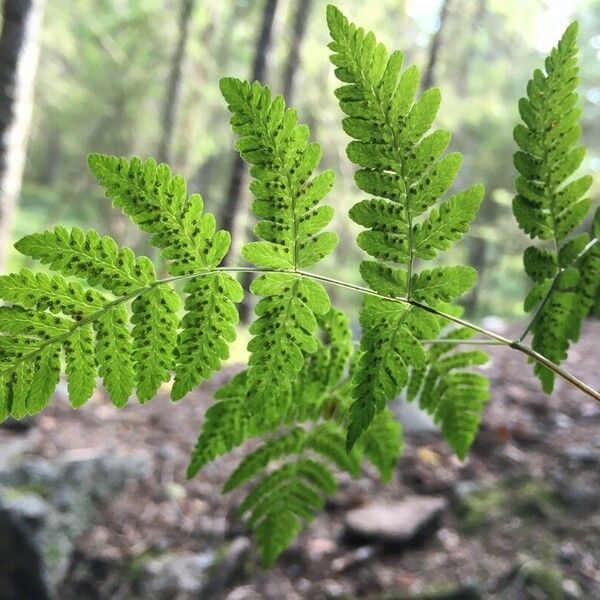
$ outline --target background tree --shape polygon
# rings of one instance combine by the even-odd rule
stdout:
[[[245,177],[245,164],[241,157],[236,153],[233,158],[229,185],[221,213],[220,224],[223,229],[232,232],[232,250],[229,255],[235,254],[236,244],[236,239],[240,236],[238,220],[239,205],[244,193]],[[249,81],[265,82],[265,72],[272,41],[273,26],[278,0],[265,0],[260,31],[256,46],[253,64]],[[229,257],[225,257],[225,264],[228,264]]]
[[[428,58],[421,82],[422,89],[426,90],[434,85],[435,70],[438,58],[443,42],[443,37],[445,28],[449,15],[452,0],[443,0],[440,11],[439,18],[439,26],[431,39]]]
[[[306,26],[310,16],[312,5],[312,0],[300,0],[297,5],[293,26],[288,57],[286,63],[283,77],[282,88],[282,93],[288,103],[292,104],[295,80],[300,62],[300,52],[306,29]]]
[[[45,0],[5,0],[2,13],[2,31],[0,37],[0,272],[5,269],[13,215],[20,191],[33,102],[34,83],[39,54],[40,34]]]
[[[177,43],[172,62],[163,110],[162,123],[163,128],[158,150],[157,161],[170,163],[172,145],[175,129],[175,122],[181,95],[182,75],[186,52],[187,43],[189,35],[191,19],[196,0],[182,0],[181,3]]]

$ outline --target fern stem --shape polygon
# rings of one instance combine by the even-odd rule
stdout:
[[[539,353],[517,340],[511,340],[492,331],[421,303],[412,299],[385,296],[365,287],[345,282],[317,274],[301,271],[297,271],[301,275],[327,283],[381,298],[386,300],[414,306],[442,318],[468,328],[494,340],[500,345],[504,345],[516,350],[530,357],[579,389],[600,404],[600,393],[592,388]]]
[[[517,341],[522,342],[526,337],[537,320],[555,288],[558,277],[564,270],[562,267],[555,276],[547,292],[544,297],[540,302],[534,314],[523,332]],[[575,264],[585,256],[598,242],[598,238],[594,238],[589,242],[577,256],[571,264]]]
[[[174,276],[159,280],[146,287],[140,288],[124,296],[115,299],[107,304],[101,309],[78,322],[66,332],[44,341],[42,345],[34,351],[21,357],[8,369],[1,374],[10,372],[24,361],[33,359],[37,356],[49,345],[60,342],[68,338],[77,329],[95,321],[112,308],[118,305],[129,301],[153,289],[158,286],[210,275],[216,272],[247,273],[288,273],[355,291],[364,294],[378,297],[385,300],[415,307],[477,332],[492,340],[491,344],[507,346],[526,355],[547,368],[563,379],[579,389],[600,404],[600,393],[589,386],[570,373],[531,348],[525,345],[519,340],[511,340],[497,333],[480,326],[421,303],[413,299],[386,296],[366,287],[346,282],[326,276],[300,270],[285,270],[251,267],[218,267],[213,269],[179,276]],[[483,343],[485,340],[467,340],[462,343]],[[437,343],[441,340],[431,340]]]
[[[536,323],[543,309],[547,303],[551,296],[554,289],[559,275],[563,272],[561,268],[558,273],[554,277],[550,286],[547,292],[539,304],[533,315],[522,334],[519,337],[517,341],[521,342],[525,339],[535,323]]]
[[[439,344],[462,345],[505,345],[505,343],[497,340],[475,339],[445,339],[441,338],[437,339],[419,340],[421,344]]]

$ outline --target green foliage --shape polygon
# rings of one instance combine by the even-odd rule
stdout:
[[[298,124],[296,110],[286,108],[282,95],[273,97],[269,88],[256,82],[252,84],[227,77],[220,82],[221,91],[232,114],[231,126],[239,138],[236,147],[243,159],[251,165],[250,172],[253,178],[250,188],[254,196],[251,210],[259,219],[254,231],[260,241],[247,243],[241,252],[244,259],[259,268],[295,270],[313,265],[333,251],[337,243],[337,234],[321,231],[332,219],[334,210],[329,206],[319,204],[332,187],[335,175],[329,170],[314,177],[314,172],[321,158],[321,150],[318,144],[308,142],[308,127]],[[330,306],[328,294],[321,285],[298,274],[285,274],[268,273],[254,280],[250,291],[262,298],[256,307],[257,319],[249,330],[254,336],[247,349],[252,353],[249,363],[247,396],[251,412],[261,410],[269,398],[287,387],[303,366],[303,354],[313,352],[318,348],[313,336],[317,327],[316,316],[326,314]]]
[[[572,23],[545,61],[545,72],[537,68],[527,86],[527,97],[520,100],[519,109],[523,123],[515,127],[514,138],[520,149],[514,156],[514,163],[520,175],[515,182],[517,194],[513,202],[513,210],[520,227],[531,237],[551,242],[551,247],[530,246],[524,253],[524,268],[534,284],[525,301],[524,310],[535,313],[530,329],[533,335],[532,348],[558,364],[566,359],[569,345],[579,338],[582,323],[600,296],[600,250],[597,221],[591,236],[585,233],[569,237],[573,230],[584,221],[591,208],[591,200],[585,196],[593,182],[588,174],[572,179],[584,159],[585,149],[577,144],[581,134],[579,122],[582,111],[577,105],[578,68],[577,63],[577,23]],[[538,362],[533,368],[546,392],[552,392],[554,384],[554,373]]]
[[[60,272],[65,275],[71,275],[85,279],[93,286],[99,286],[117,295],[124,295],[139,288],[148,286],[156,280],[153,263],[146,257],[137,258],[129,248],[119,248],[114,240],[107,236],[101,237],[94,229],[85,232],[78,228],[69,229],[59,226],[53,230],[24,237],[15,244],[15,248],[22,254],[38,260],[43,264],[47,264],[52,270]]]
[[[150,243],[161,250],[161,255],[167,262],[167,271],[173,275],[188,275],[216,267],[227,253],[230,243],[230,232],[216,230],[214,214],[203,212],[203,200],[199,194],[187,195],[187,185],[182,176],[173,176],[166,164],[157,165],[153,158],[143,162],[139,158],[128,159],[92,153],[88,158],[89,167],[106,191],[108,198],[142,230],[150,234]]]
[[[270,565],[336,490],[339,471],[358,477],[367,461],[388,481],[403,447],[402,428],[387,405],[406,388],[406,397],[431,414],[454,451],[462,460],[473,442],[489,392],[487,379],[475,369],[488,361],[485,352],[458,349],[477,331],[532,356],[531,349],[461,320],[456,302],[476,283],[475,268],[447,265],[444,259],[424,267],[421,262],[437,259],[467,232],[484,197],[482,185],[449,195],[463,161],[459,153],[446,153],[451,134],[441,130],[430,131],[442,98],[436,88],[417,96],[420,75],[414,66],[404,68],[401,52],[388,53],[375,37],[350,23],[335,7],[327,8],[336,75],[344,84],[335,92],[345,115],[342,126],[351,139],[346,152],[357,168],[355,183],[368,197],[350,208],[350,218],[362,227],[357,244],[370,257],[359,264],[367,289],[306,271],[334,251],[338,237],[326,229],[334,210],[322,202],[335,181],[331,170],[315,174],[322,156],[319,145],[308,141],[308,127],[298,124],[297,114],[265,86],[229,78],[220,81],[240,155],[250,166],[256,239],[243,246],[242,256],[252,267],[220,267],[230,245],[230,233],[220,230],[198,194],[188,195],[186,181],[155,161],[91,154],[88,164],[112,203],[148,235],[170,277],[157,279],[154,263],[95,231],[61,227],[24,237],[15,247],[52,273],[24,270],[0,278],[0,420],[37,413],[46,406],[64,370],[71,406],[80,408],[92,397],[99,377],[115,407],[123,407],[133,393],[144,403],[172,380],[171,397],[177,401],[222,368],[235,335],[243,289],[229,271],[252,272],[250,292],[259,298],[250,329],[249,366],[219,388],[207,412],[187,471],[190,478],[231,450],[247,444],[244,457],[224,484],[223,493],[250,486],[238,510],[255,536],[264,563]],[[532,312],[533,348],[557,363],[565,358],[569,344],[578,337],[582,321],[593,310],[600,315],[600,210],[592,221],[592,233],[572,233],[588,214],[591,202],[583,197],[592,183],[589,176],[571,180],[583,157],[576,103],[576,25],[572,25],[546,62],[546,73],[537,70],[519,107],[525,124],[517,127],[514,136],[521,149],[514,157],[519,175],[513,211],[525,232],[551,245],[530,246],[524,254],[524,267],[534,284],[524,304]],[[356,350],[348,317],[332,305],[322,282],[363,292],[360,345]],[[546,390],[552,389],[553,372],[537,363],[535,369]]]
[[[152,234],[150,241],[160,249],[170,272],[189,279],[184,289],[186,314],[181,318],[181,298],[168,281],[157,281],[151,260],[137,256],[128,248],[119,248],[115,241],[92,230],[60,228],[24,237],[14,245],[22,254],[38,260],[57,274],[32,273],[28,270],[0,277],[0,299],[5,302],[0,319],[0,375],[3,387],[1,417],[20,417],[37,412],[46,405],[59,380],[63,359],[70,403],[79,408],[92,397],[98,375],[116,407],[125,406],[134,389],[141,403],[153,398],[162,384],[175,375],[172,396],[179,399],[218,369],[228,356],[227,344],[234,339],[237,316],[233,303],[242,300],[241,286],[228,274],[212,272],[229,248],[229,233],[216,230],[214,216],[203,212],[203,202],[197,194],[187,197],[184,179],[171,175],[167,166],[95,154],[90,157],[90,165],[115,202],[140,228]]]
[[[432,416],[441,429],[444,436],[459,458],[463,459],[471,445],[478,430],[483,407],[489,398],[489,383],[486,377],[469,369],[469,367],[484,365],[488,359],[487,353],[480,351],[458,351],[454,345],[448,342],[471,339],[474,331],[461,327],[451,330],[440,338],[440,342],[431,344],[427,356],[427,368],[412,370],[407,390],[407,400],[412,401],[417,399],[420,407]]]
[[[367,229],[358,234],[358,245],[377,261],[362,262],[361,274],[374,291],[386,296],[413,298],[432,306],[455,300],[475,283],[476,272],[468,267],[440,267],[414,274],[415,258],[432,259],[462,237],[475,217],[484,195],[483,186],[475,186],[440,202],[455,180],[462,161],[460,153],[444,154],[450,140],[450,132],[438,131],[428,134],[439,108],[441,97],[438,88],[426,90],[418,99],[419,71],[414,65],[403,70],[403,54],[397,51],[389,55],[373,34],[355,26],[335,7],[328,6],[327,18],[332,39],[330,46],[336,76],[344,84],[335,91],[342,111],[347,115],[342,122],[345,132],[353,139],[347,147],[348,158],[359,167],[355,177],[357,186],[372,197],[357,204],[350,210],[350,218]],[[436,337],[439,331],[439,321],[415,306],[404,306],[381,299],[366,298],[360,319],[364,333],[361,339],[362,356],[355,374],[354,403],[350,411],[347,445],[350,449],[376,416],[407,384],[409,368],[422,369],[426,363],[426,353],[419,339]]]

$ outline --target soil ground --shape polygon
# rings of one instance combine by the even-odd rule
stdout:
[[[391,483],[383,486],[369,470],[360,481],[343,481],[339,494],[269,572],[258,567],[252,554],[215,596],[232,600],[350,597],[401,598],[458,587],[467,598],[474,589],[485,598],[600,598],[600,408],[576,389],[559,380],[552,396],[543,395],[523,356],[506,348],[490,347],[492,360],[487,369],[493,388],[492,400],[487,407],[481,432],[468,459],[460,463],[436,433],[407,433],[406,448]],[[243,526],[234,515],[240,496],[222,497],[219,490],[242,451],[217,461],[188,483],[184,471],[213,390],[236,369],[232,367],[173,407],[165,394],[143,407],[134,403],[118,412],[100,394],[80,411],[71,411],[60,398],[23,433],[0,431],[2,438],[27,434],[34,442],[34,453],[48,457],[85,455],[99,451],[146,454],[152,466],[151,474],[142,482],[132,482],[98,515],[92,528],[77,542],[77,554],[60,598],[137,598],[139,568],[148,557],[175,551],[206,552],[244,534]],[[418,547],[389,553],[374,545],[358,548],[342,541],[343,512],[373,498],[399,500],[409,493],[446,495],[451,502],[436,532]],[[589,323],[584,336],[571,353],[567,368],[596,389],[600,388],[600,323]]]

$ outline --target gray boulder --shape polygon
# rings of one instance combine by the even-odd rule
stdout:
[[[437,529],[441,515],[448,505],[448,501],[444,497],[436,496],[414,496],[408,496],[397,502],[385,502],[375,501],[347,513],[344,518],[345,534],[346,538],[352,540],[378,542],[382,544],[399,548],[422,540],[433,533]]]
[[[59,460],[52,460],[22,455],[0,465],[0,588],[3,600],[34,598],[42,600],[55,598],[55,589],[67,572],[75,540],[87,530],[99,508],[122,487],[130,477],[141,478],[149,471],[146,457],[131,455],[120,457],[105,453],[87,454]]]

